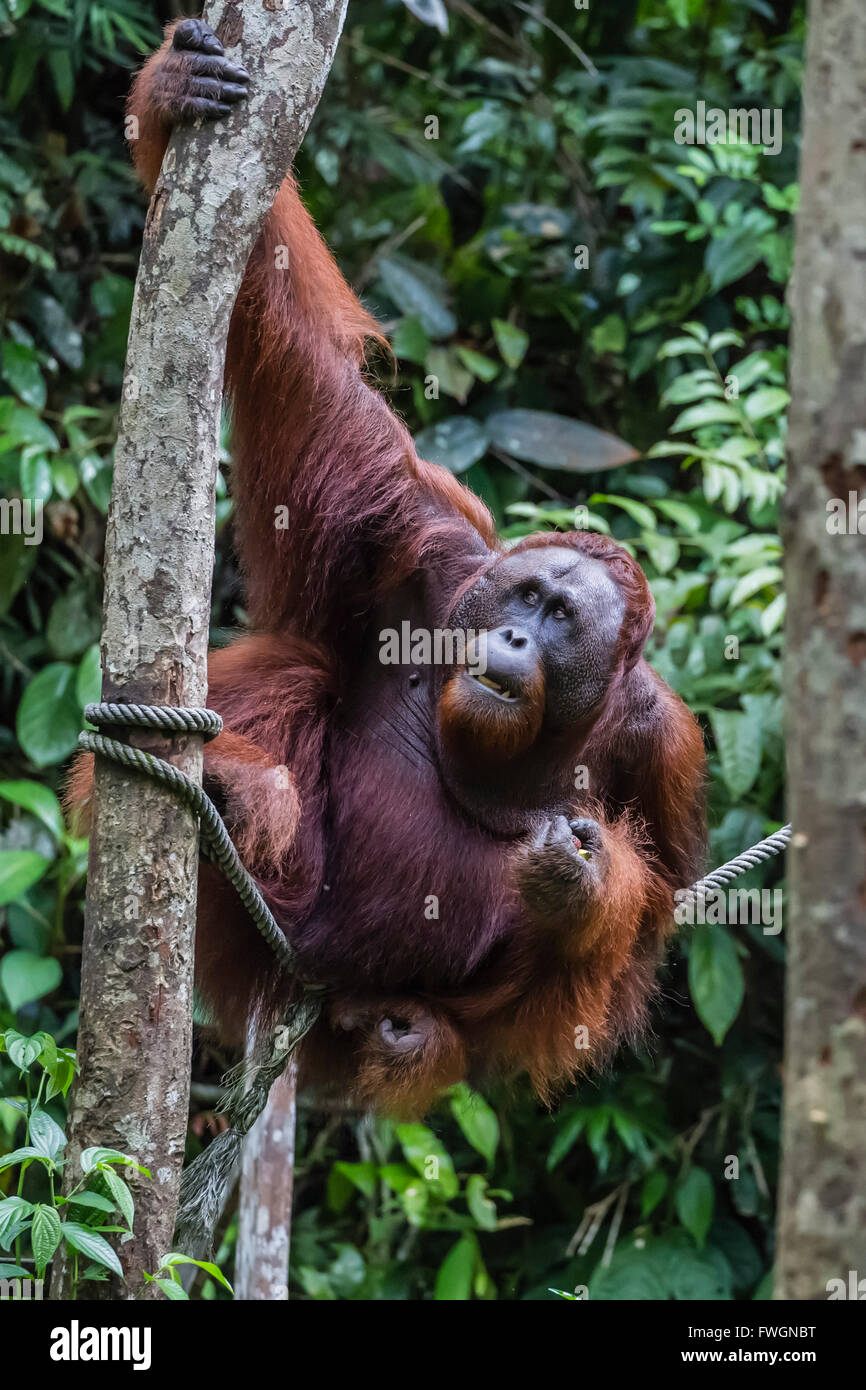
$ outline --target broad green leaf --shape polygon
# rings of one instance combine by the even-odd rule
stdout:
[[[106,1165],[100,1170],[102,1182],[104,1181],[112,1195],[117,1206],[131,1230],[133,1225],[135,1207],[132,1194],[127,1184],[111,1166]]]
[[[62,812],[56,795],[47,787],[35,781],[22,779],[0,782],[0,798],[19,806],[28,811],[43,823],[57,839],[61,838],[64,830]]]
[[[16,404],[10,411],[4,413],[0,427],[0,453],[9,450],[26,446],[35,446],[40,450],[52,452],[59,448],[59,442],[56,435],[34,410],[28,406]]]
[[[13,1242],[26,1224],[30,1219],[33,1209],[33,1204],[23,1198],[13,1194],[0,1201],[0,1249],[9,1250]]]
[[[98,703],[101,697],[102,679],[100,651],[98,643],[94,643],[82,656],[76,675],[75,694],[77,702],[82,709],[89,703]]]
[[[29,1134],[31,1144],[38,1149],[40,1153],[54,1161],[67,1143],[66,1135],[60,1125],[45,1111],[41,1109],[34,1109],[30,1115]]]
[[[760,240],[751,227],[743,227],[741,231],[734,235],[727,234],[712,238],[708,243],[704,263],[714,291],[742,278],[752,270],[762,258],[763,250]]]
[[[38,1277],[43,1277],[47,1265],[52,1258],[60,1242],[61,1236],[61,1222],[55,1207],[39,1203],[34,1211],[31,1229],[31,1244]]]
[[[691,406],[680,414],[670,428],[671,434],[694,430],[710,424],[719,423],[739,423],[740,417],[738,410],[730,402],[711,400],[698,405]]]
[[[691,337],[680,337],[670,340],[661,346],[657,355],[660,360],[678,356],[692,354],[703,357],[703,351],[700,343],[696,341]]]
[[[644,503],[629,497],[621,496],[617,494],[594,494],[590,499],[590,506],[605,503],[615,506],[626,513],[643,529],[651,532],[656,530],[657,520],[653,511]]]
[[[689,1170],[684,1179],[677,1187],[675,1201],[678,1216],[683,1225],[693,1237],[699,1249],[703,1247],[712,1221],[714,1206],[714,1190],[712,1180],[707,1171],[694,1165]]]
[[[552,412],[524,409],[511,409],[496,412],[488,417],[487,424],[492,442],[503,451],[520,460],[555,470],[578,472],[592,472],[615,468],[639,457],[638,452],[621,439],[595,427]]]
[[[170,1278],[161,1278],[158,1277],[147,1280],[156,1284],[170,1301],[189,1301],[189,1295],[182,1285]]]
[[[458,345],[456,350],[460,359],[469,372],[480,381],[487,382],[494,380],[501,370],[500,365],[480,352]]]
[[[699,925],[694,928],[690,936],[688,977],[690,991],[697,1013],[719,1046],[740,1011],[744,993],[744,983],[741,965],[733,938],[723,925]]]
[[[445,1196],[450,1199],[458,1193],[458,1183],[450,1156],[437,1136],[427,1126],[420,1124],[402,1124],[396,1126],[396,1135],[407,1160],[426,1181],[439,1183]]]
[[[665,1173],[660,1170],[654,1170],[648,1174],[643,1184],[641,1192],[641,1218],[647,1218],[655,1209],[663,1198],[668,1188],[668,1179]]]
[[[18,900],[37,882],[42,878],[50,865],[50,860],[34,851],[16,850],[0,850],[0,905],[4,905]]]
[[[82,1173],[88,1173],[100,1169],[102,1165],[116,1163],[121,1165],[134,1167],[137,1171],[148,1177],[152,1176],[148,1169],[140,1165],[131,1157],[115,1149],[99,1146],[94,1146],[84,1150],[81,1155],[80,1164]]]
[[[724,1260],[713,1256],[712,1251],[702,1252],[696,1250],[692,1237],[682,1230],[675,1230],[664,1236],[637,1240],[623,1239],[618,1243],[608,1269],[599,1264],[589,1281],[590,1298],[594,1301],[696,1301],[730,1300],[732,1296],[730,1268]]]
[[[63,976],[59,962],[52,957],[41,957],[29,951],[16,949],[6,953],[0,964],[0,984],[14,1013],[26,1004],[43,997],[58,987]]]
[[[376,1192],[377,1184],[377,1178],[376,1165],[371,1162],[359,1162],[337,1161],[333,1166],[333,1171],[341,1175],[368,1198],[372,1198]]]
[[[466,1192],[467,1206],[477,1226],[481,1229],[491,1231],[496,1229],[497,1223],[497,1212],[495,1204],[487,1194],[487,1180],[482,1174],[471,1174],[467,1181]]]
[[[81,713],[75,695],[76,668],[65,663],[51,663],[36,675],[27,686],[18,708],[16,724],[18,739],[27,756],[38,766],[46,766],[60,762],[74,750],[81,725]]]
[[[415,441],[418,454],[427,461],[440,464],[456,474],[462,473],[483,457],[487,450],[489,442],[488,431],[469,415],[454,415],[420,432]]]
[[[120,1277],[123,1273],[122,1268],[116,1252],[106,1240],[90,1227],[75,1222],[66,1221],[62,1223],[62,1235],[67,1244],[75,1250],[109,1269]]]
[[[201,1260],[176,1252],[171,1252],[160,1261],[160,1269],[183,1265],[192,1265],[203,1270],[220,1283],[231,1292],[233,1288],[220,1269],[218,1265],[211,1261]]]
[[[102,1195],[89,1191],[83,1191],[70,1197],[68,1204],[72,1206],[96,1210],[107,1213],[113,1213],[116,1208],[115,1203]]]
[[[790,401],[789,393],[781,387],[774,387],[770,386],[759,389],[746,396],[744,403],[745,412],[752,421],[757,421],[770,416],[780,416],[785,413]]]
[[[430,339],[418,318],[410,316],[400,319],[396,325],[391,338],[393,352],[398,359],[410,361],[420,365],[424,363],[431,347]]]
[[[466,1139],[491,1164],[498,1146],[500,1133],[498,1118],[493,1110],[482,1096],[472,1091],[464,1082],[452,1090],[450,1101],[450,1108]]]
[[[81,584],[74,584],[55,600],[48,617],[46,635],[53,655],[62,661],[76,659],[89,647],[98,642],[101,626],[99,614],[94,609],[89,592]]]
[[[733,801],[738,801],[751,789],[760,771],[762,751],[761,727],[756,720],[743,711],[712,709],[710,713],[710,720],[719,754],[723,776]]]
[[[39,1056],[43,1048],[44,1033],[37,1033],[31,1037],[27,1037],[10,1029],[5,1035],[6,1050],[13,1065],[20,1071],[25,1072]]]
[[[478,1259],[478,1247],[476,1238],[468,1234],[461,1237],[452,1247],[441,1264],[436,1276],[434,1297],[436,1301],[465,1301],[471,1298],[473,1280]]]
[[[530,342],[529,335],[517,326],[498,318],[492,318],[491,325],[497,347],[506,365],[513,369],[519,367],[526,353]]]
[[[2,358],[0,358],[0,368],[2,375],[19,398],[27,405],[39,411],[44,408],[46,400],[46,389],[37,354],[34,349],[24,344],[8,340],[2,344]]]
[[[585,1111],[578,1111],[561,1120],[547,1158],[547,1170],[553,1170],[557,1165],[570,1151],[585,1127],[587,1116]]]
[[[47,502],[52,494],[53,480],[51,463],[41,449],[35,446],[23,449],[20,458],[19,475],[21,491],[24,496],[38,502]]]
[[[50,1161],[33,1146],[27,1145],[3,1154],[0,1158],[0,1170],[4,1170],[22,1163],[33,1161],[44,1162],[48,1167],[52,1167]]]
[[[760,623],[762,633],[767,637],[771,636],[783,622],[786,610],[786,596],[783,592],[775,597],[761,614]]]
[[[380,260],[378,268],[381,281],[387,295],[403,314],[418,319],[429,338],[434,341],[449,337],[457,330],[457,320],[444,301],[447,293],[447,284],[435,271],[405,256],[393,255]]]
[[[443,346],[433,346],[428,354],[425,366],[429,375],[435,377],[440,391],[446,395],[452,397],[463,405],[474,384],[473,374],[465,368],[455,348]]]
[[[783,572],[780,566],[763,566],[749,572],[739,579],[730,595],[728,602],[729,607],[733,608],[749,599],[766,587],[781,583],[783,579]]]

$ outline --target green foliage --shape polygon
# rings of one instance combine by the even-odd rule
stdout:
[[[787,27],[763,2],[666,0],[575,10],[569,0],[550,0],[544,25],[525,10],[480,0],[473,7],[355,2],[325,98],[298,162],[306,199],[345,271],[385,322],[398,362],[391,393],[425,456],[450,468],[488,503],[505,537],[577,526],[614,535],[645,566],[657,604],[651,661],[702,719],[710,756],[711,862],[725,861],[781,822],[783,772],[779,659],[784,612],[776,515],[784,471],[788,315],[783,296],[791,262],[803,17],[798,4]],[[0,492],[43,505],[41,544],[5,525],[0,542],[0,915],[0,1026],[12,1040],[0,1062],[0,1213],[42,1262],[59,1235],[95,1270],[134,1218],[119,1158],[98,1160],[69,1213],[50,1199],[63,1151],[41,1112],[59,1129],[69,1080],[86,845],[64,826],[57,791],[88,699],[98,698],[101,549],[142,206],[123,148],[121,108],[130,66],[155,40],[153,11],[140,0],[19,0],[2,10],[0,156]],[[762,1297],[772,1258],[772,1206],[778,1156],[781,941],[748,924],[684,928],[662,983],[652,1055],[624,1053],[612,1074],[584,1085],[549,1115],[521,1089],[506,1097],[456,1088],[424,1126],[301,1114],[292,1294],[317,1300],[521,1298],[701,1298]],[[674,142],[674,112],[702,98],[721,107],[781,107],[785,142],[776,157],[744,144],[687,147]],[[213,638],[242,622],[225,530],[231,503],[220,477]],[[152,1274],[168,1298],[184,1297],[175,1255]],[[227,1059],[205,1046],[197,1065],[202,1084],[213,1084]],[[776,885],[779,866],[753,870],[743,887]],[[230,1216],[217,1264],[231,1261],[236,1221]],[[38,1070],[37,1099],[18,1096],[29,1069]],[[228,1296],[215,1275],[193,1297]],[[191,1153],[211,1118],[194,1121]],[[9,1183],[27,1173],[27,1198]]]

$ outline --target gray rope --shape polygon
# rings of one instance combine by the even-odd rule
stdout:
[[[693,884],[688,891],[696,896],[721,887],[752,868],[782,852],[790,844],[793,826],[789,823]]]
[[[84,713],[86,720],[101,727],[116,726],[148,728],[163,732],[198,733],[207,741],[215,737],[223,730],[223,720],[219,714],[207,708],[189,707],[173,707],[101,702],[86,705]]]
[[[282,1075],[297,1047],[318,1019],[321,1008],[321,996],[306,994],[290,1007],[283,1022],[274,1032],[270,1057],[250,1073],[248,1068],[242,1069],[241,1080],[231,1093],[225,1108],[233,1123],[183,1170],[173,1244],[174,1248],[195,1258],[210,1257],[213,1232],[239,1164],[243,1140],[266,1105],[271,1086]]]
[[[254,880],[242,863],[217,808],[201,787],[178,768],[148,752],[97,733],[86,731],[79,735],[79,747],[130,769],[148,775],[171,789],[199,820],[203,851],[217,864],[234,887],[253,922],[283,967],[297,974],[295,956]],[[203,709],[107,704],[88,704],[84,716],[89,722],[198,733],[207,738],[214,737],[222,727],[222,720],[215,712]]]

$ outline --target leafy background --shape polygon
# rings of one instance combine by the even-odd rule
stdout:
[[[391,394],[429,456],[449,466],[490,504],[505,535],[577,523],[609,532],[633,549],[648,573],[659,609],[651,660],[703,720],[710,755],[712,859],[720,863],[782,822],[779,656],[783,610],[776,509],[783,476],[788,315],[783,294],[791,266],[803,28],[801,4],[743,0],[625,0],[613,7],[455,0],[354,0],[337,62],[298,166],[306,198],[344,270],[385,322],[400,363]],[[301,1110],[292,1265],[292,1296],[316,1299],[544,1299],[586,1285],[595,1299],[768,1297],[778,1150],[783,942],[754,926],[685,929],[665,971],[651,1039],[547,1113],[522,1091],[478,1097],[459,1087],[423,1127]],[[123,150],[122,110],[130,72],[178,8],[135,0],[2,0],[0,63],[0,486],[5,494],[45,501],[43,544],[0,535],[0,933],[0,1026],[74,1043],[86,846],[64,828],[57,797],[87,699],[97,698],[101,560],[118,397],[144,205]],[[781,108],[786,138],[776,158],[746,145],[691,147],[674,143],[674,111],[701,98],[718,106]],[[211,636],[218,642],[245,619],[230,549],[231,500],[221,485]],[[195,1061],[190,1153],[223,1123],[213,1109],[226,1054],[201,1031]],[[21,1143],[21,1111],[0,1101],[0,1153]],[[236,1213],[228,1210],[219,1259],[231,1271]],[[19,1095],[18,1072],[0,1056],[0,1094]],[[772,864],[741,881],[743,887],[777,884]],[[210,1281],[195,1297],[228,1296]],[[62,1122],[62,1095],[47,1107]]]

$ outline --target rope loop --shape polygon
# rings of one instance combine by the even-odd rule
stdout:
[[[202,850],[220,868],[237,892],[250,917],[283,968],[295,975],[306,989],[317,991],[325,988],[304,979],[298,969],[294,953],[253,878],[242,863],[219,811],[203,788],[172,764],[144,750],[99,733],[84,731],[79,736],[79,747],[124,767],[151,777],[171,789],[199,820]],[[199,733],[206,739],[215,737],[222,729],[222,718],[214,711],[198,708],[128,705],[117,703],[95,703],[85,706],[85,716],[90,722],[106,725],[156,729],[165,732]]]
[[[205,741],[213,740],[223,729],[223,720],[217,712],[206,708],[157,706],[108,702],[86,704],[84,714],[87,721],[100,727],[113,726],[146,728],[162,732],[199,733]]]

